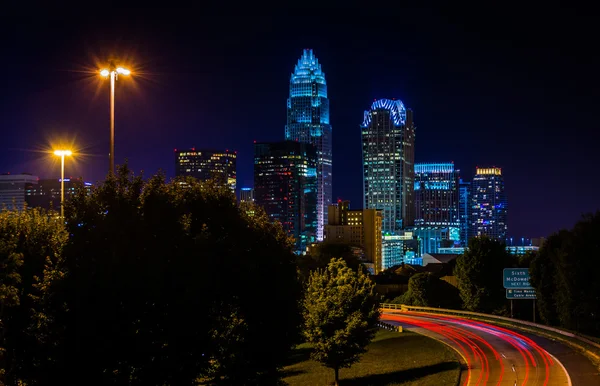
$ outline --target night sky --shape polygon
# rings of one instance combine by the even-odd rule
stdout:
[[[109,85],[96,72],[111,57],[132,68],[134,76],[118,80],[116,98],[116,162],[128,160],[133,170],[149,175],[163,169],[170,178],[174,172],[173,148],[218,148],[238,151],[238,186],[252,186],[253,141],[275,141],[284,139],[289,77],[304,48],[313,48],[324,69],[328,85],[333,133],[333,174],[334,198],[350,199],[353,208],[362,207],[360,124],[374,98],[397,98],[413,109],[417,128],[416,162],[454,162],[464,178],[471,179],[476,166],[499,166],[504,170],[509,206],[509,236],[539,237],[574,224],[582,213],[600,209],[600,160],[598,148],[600,85],[597,31],[591,11],[553,7],[529,9],[510,5],[461,8],[454,3],[448,9],[392,8],[381,2],[355,9],[327,7],[318,2],[294,2],[295,9],[274,10],[272,6],[239,9],[233,2],[225,9],[196,8],[172,10],[115,9],[76,12],[60,10],[4,10],[0,23],[2,49],[0,123],[2,130],[0,171],[13,173],[28,172],[44,178],[60,176],[57,162],[43,152],[62,143],[71,144],[81,155],[67,162],[67,175],[82,176],[92,183],[103,178],[108,166],[109,114]]]

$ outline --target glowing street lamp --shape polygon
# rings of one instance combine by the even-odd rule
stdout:
[[[70,156],[72,155],[72,151],[68,150],[55,150],[54,154],[61,157],[61,217],[64,218],[64,174],[65,156]]]
[[[115,81],[118,80],[118,75],[130,75],[131,71],[122,67],[117,67],[111,62],[108,69],[103,69],[99,72],[101,76],[107,78],[110,76],[110,138],[109,161],[109,173],[112,174],[114,173],[114,137],[115,135],[114,120],[115,112],[114,114],[115,98]]]

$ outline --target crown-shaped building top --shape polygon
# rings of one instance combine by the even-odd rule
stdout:
[[[294,73],[291,76],[291,83],[309,83],[315,81],[322,84],[326,83],[324,74],[318,60],[314,54],[312,49],[304,49],[303,53],[295,67]]]
[[[405,124],[406,120],[406,109],[402,101],[398,100],[382,99],[376,99],[372,104],[370,110],[364,112],[364,118],[362,126],[365,127],[369,126],[372,118],[370,113],[375,110],[382,109],[389,110],[393,121],[395,126],[400,126]]]

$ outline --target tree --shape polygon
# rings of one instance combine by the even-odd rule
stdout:
[[[314,246],[309,254],[305,255],[301,255],[297,257],[297,263],[300,277],[303,282],[307,281],[311,272],[320,269],[325,269],[333,258],[339,258],[343,259],[348,267],[356,271],[364,268],[360,260],[355,253],[357,249],[360,251],[360,247],[347,244],[323,242]]]
[[[425,307],[455,308],[459,302],[459,298],[457,289],[448,283],[442,280],[433,274],[428,272],[417,274],[411,277],[408,284],[408,291],[393,301],[402,304]]]
[[[600,337],[600,282],[595,277],[600,265],[598,258],[600,254],[600,245],[597,238],[600,233],[600,211],[594,214],[587,214],[570,230],[563,230],[550,236],[531,263],[530,272],[532,286],[536,289],[538,309],[541,317],[545,323]]]
[[[468,247],[462,255],[457,258],[455,273],[457,279],[459,291],[465,310],[493,313],[506,313],[506,307],[505,290],[501,282],[503,269],[513,267],[515,263],[513,256],[507,251],[504,243],[491,239],[486,236],[481,236],[470,240]]]
[[[357,362],[374,336],[376,324],[380,317],[379,304],[379,297],[375,292],[375,286],[366,273],[361,270],[355,272],[347,266],[343,259],[333,258],[326,269],[313,272],[310,276],[304,300],[304,336],[313,346],[311,357],[325,366],[333,369],[335,373],[335,384],[339,385],[339,369],[348,367]]]
[[[21,383],[34,384],[45,377],[45,372],[52,368],[56,352],[52,352],[52,339],[44,329],[44,321],[51,320],[53,315],[44,302],[47,285],[53,281],[60,281],[65,273],[61,269],[61,255],[67,236],[64,226],[55,212],[49,212],[38,209],[28,209],[21,211],[1,210],[0,215],[0,385],[16,385]]]
[[[265,214],[258,209],[251,214],[237,205],[231,191],[213,181],[201,182],[191,178],[181,179],[166,183],[163,175],[154,176],[146,182],[123,165],[114,176],[110,176],[89,195],[80,189],[66,207],[67,227],[71,237],[65,249],[65,260],[69,275],[61,292],[68,307],[60,322],[66,326],[62,349],[68,354],[62,364],[63,377],[72,377],[59,383],[98,385],[173,385],[194,384],[198,378],[212,384],[233,385],[259,385],[275,383],[289,350],[298,340],[301,317],[299,305],[301,289],[297,279],[294,255],[287,236],[280,226],[271,224]]]

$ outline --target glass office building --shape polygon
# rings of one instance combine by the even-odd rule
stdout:
[[[332,131],[329,114],[329,101],[327,97],[327,86],[324,73],[318,60],[311,49],[305,49],[291,76],[290,81],[289,97],[287,101],[287,124],[285,128],[285,140],[297,141],[310,144],[315,146],[317,153],[317,240],[322,241],[324,226],[327,222],[327,208],[332,202]]]
[[[306,247],[316,241],[317,220],[317,151],[315,147],[306,143],[290,141],[272,143],[254,143],[254,195],[255,203],[263,208],[270,219],[281,223],[285,231],[296,240],[296,252],[301,253],[306,252]]]
[[[470,237],[470,224],[471,202],[471,183],[463,180],[459,178],[459,208],[460,238],[460,242],[461,246],[465,247],[468,245],[468,241]]]
[[[39,207],[47,209],[51,208],[58,211],[60,210],[61,194],[61,179],[40,179],[37,184],[32,184],[26,191],[26,201],[29,207]],[[65,201],[68,201],[75,193],[78,186],[83,186],[88,194],[91,194],[92,183],[83,181],[82,179],[76,178],[65,178],[64,182],[65,194]]]
[[[421,163],[415,165],[415,179],[414,188],[416,211],[415,224],[413,230],[420,241],[420,253],[437,253],[438,247],[447,247],[460,244],[459,201],[459,177],[453,163]]]
[[[234,193],[236,189],[236,164],[237,154],[235,151],[231,152],[227,150],[223,151],[217,150],[201,150],[193,148],[188,150],[179,150],[175,149],[175,172],[176,176],[189,176],[194,177],[202,181],[213,179],[225,186],[228,186]]]
[[[507,231],[507,199],[505,191],[504,181],[501,168],[491,167],[493,168],[477,168],[472,182],[471,195],[471,224],[470,237],[485,235],[491,238],[504,242],[506,241]]]
[[[377,209],[383,211],[383,232],[392,235],[399,234],[404,228],[413,226],[415,215],[414,190],[414,152],[415,130],[412,117],[412,111],[406,108],[400,100],[379,99],[372,103],[370,110],[364,112],[364,119],[361,126],[362,136],[364,209]]]

